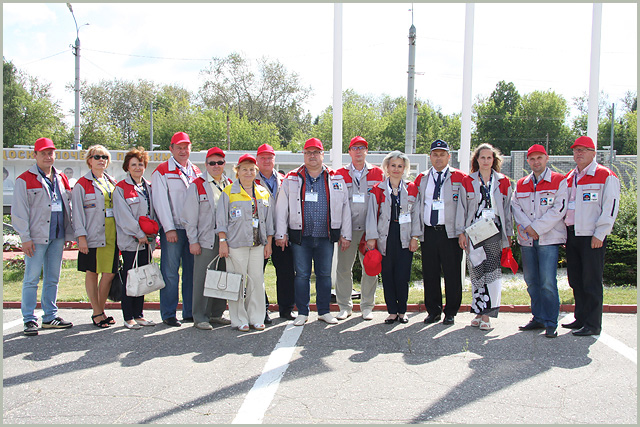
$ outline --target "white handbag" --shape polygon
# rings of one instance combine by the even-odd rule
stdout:
[[[241,289],[244,289],[244,275],[239,273],[235,273],[217,270],[220,257],[216,256],[208,265],[205,280],[203,295],[207,297],[211,297],[235,301],[239,299]],[[217,260],[214,269],[210,269],[211,265]],[[230,257],[226,259],[231,259]]]
[[[126,291],[127,296],[134,297],[142,296],[166,287],[159,268],[156,263],[153,262],[151,255],[151,250],[148,251],[149,255],[149,264],[142,266],[138,266],[138,251],[140,247],[140,243],[137,248],[133,266],[128,272],[127,276]]]

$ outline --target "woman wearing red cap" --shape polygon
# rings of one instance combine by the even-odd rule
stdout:
[[[122,295],[121,305],[124,319],[124,326],[129,329],[139,329],[143,326],[154,326],[154,322],[144,318],[143,313],[144,296],[131,297],[126,294],[126,285],[127,273],[132,267],[137,254],[137,265],[142,266],[148,264],[155,245],[155,234],[142,230],[140,217],[155,220],[155,214],[152,202],[151,183],[143,177],[149,158],[148,153],[141,147],[129,151],[124,157],[123,169],[127,174],[126,178],[117,183],[113,198],[113,202],[117,233],[117,242],[123,258]]]
[[[419,189],[411,182],[403,179],[409,171],[410,163],[408,156],[400,151],[392,151],[383,159],[382,168],[388,178],[371,188],[366,223],[366,231],[367,247],[371,250],[377,248],[382,255],[382,267],[381,271],[385,302],[389,316],[385,320],[385,324],[392,324],[396,321],[403,323],[409,323],[406,314],[409,284],[413,254],[418,247],[420,212],[414,208]]]
[[[78,180],[72,192],[72,221],[79,248],[78,261],[78,270],[86,273],[85,280],[85,286],[93,311],[91,318],[94,325],[101,328],[106,328],[115,323],[113,317],[105,315],[104,311],[112,280],[118,268],[118,249],[116,245],[116,228],[113,209],[112,197],[116,182],[112,177],[105,172],[111,161],[110,152],[103,145],[94,145],[88,149],[85,155],[85,160],[90,170],[87,174]]]
[[[237,301],[228,300],[230,318],[232,327],[236,327],[241,331],[249,331],[251,324],[255,330],[262,330],[266,327],[263,322],[266,315],[263,264],[265,259],[271,255],[273,235],[275,231],[273,218],[274,202],[268,190],[255,183],[257,171],[256,160],[253,156],[246,154],[240,157],[237,165],[234,169],[237,179],[234,183],[226,187],[220,197],[216,211],[217,228],[220,244],[219,253],[221,257],[230,257],[231,263],[227,263],[227,271],[239,273],[246,275],[245,285],[246,291],[240,290]]]

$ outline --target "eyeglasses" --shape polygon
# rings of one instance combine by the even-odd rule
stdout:
[[[318,156],[324,152],[322,151],[304,151],[304,155],[310,156],[311,157]]]
[[[366,149],[368,147],[362,146],[354,146],[350,148],[351,150],[356,151],[361,151]]]
[[[582,154],[590,151],[594,151],[596,150],[585,148],[576,148],[572,150],[575,152],[573,153],[577,153]]]
[[[109,156],[107,155],[92,155],[93,159],[98,160],[102,159],[107,160],[109,159]]]
[[[225,161],[211,161],[207,163],[210,166],[220,165],[224,165],[225,163]]]

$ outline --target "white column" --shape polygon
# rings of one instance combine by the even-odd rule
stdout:
[[[598,128],[598,109],[599,87],[600,57],[601,35],[602,11],[602,3],[594,3],[593,8],[591,51],[588,108],[587,136],[591,137],[596,147],[598,146],[597,140]]]
[[[334,6],[334,35],[333,58],[333,125],[332,134],[331,159],[332,169],[339,169],[342,165],[342,123],[343,119],[342,110],[342,4],[337,2]]]
[[[472,90],[473,47],[474,27],[474,3],[466,3],[465,28],[464,54],[463,71],[462,109],[461,134],[461,146],[458,155],[460,163],[460,169],[466,173],[470,172],[469,171],[471,129]]]

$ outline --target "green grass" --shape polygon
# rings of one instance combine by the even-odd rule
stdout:
[[[64,261],[59,288],[58,301],[73,302],[88,302],[84,284],[84,273],[77,271],[77,261]],[[3,261],[3,301],[21,301],[23,269],[8,265],[8,261]],[[637,304],[637,288],[633,286],[604,287],[604,304],[617,304],[632,305]],[[529,296],[525,289],[514,287],[502,289],[501,300],[501,305],[529,305],[530,301]],[[275,270],[270,261],[265,270],[265,287],[271,303],[276,303]],[[410,286],[408,304],[419,304],[424,302],[423,289]],[[559,291],[561,304],[574,304],[572,289],[562,289]],[[159,302],[159,290],[145,296],[145,301]],[[462,304],[471,304],[471,291],[464,289],[462,299]],[[385,299],[380,285],[376,292],[376,304],[383,304]],[[315,279],[312,274],[311,303],[315,302]],[[40,298],[41,285],[38,289],[38,302]],[[359,291],[359,284],[355,284],[355,288]]]

